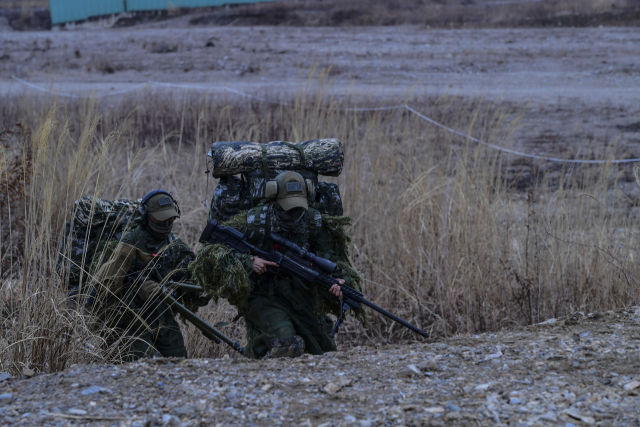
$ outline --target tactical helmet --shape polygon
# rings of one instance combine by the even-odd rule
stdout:
[[[300,207],[304,209],[308,209],[308,198],[313,196],[314,188],[311,180],[306,180],[298,173],[291,171],[288,171],[278,174],[273,181],[267,182],[265,189],[265,197],[268,199],[276,199],[282,208],[287,211],[296,207]]]

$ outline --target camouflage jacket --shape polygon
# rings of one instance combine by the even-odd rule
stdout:
[[[337,242],[327,231],[323,224],[323,218],[319,211],[313,208],[309,208],[295,228],[288,232],[280,228],[275,218],[274,210],[269,203],[249,210],[246,219],[246,225],[238,227],[238,230],[247,236],[249,242],[259,247],[266,252],[273,253],[275,249],[274,244],[266,237],[269,233],[274,233],[303,247],[307,247],[311,251],[338,264],[333,276],[343,278],[346,284],[352,286],[357,272],[350,268],[346,246],[341,242]],[[323,288],[318,288],[286,275],[267,273],[260,276],[253,274],[253,263],[251,255],[235,253],[240,259],[253,285],[253,290],[249,297],[260,289],[272,295],[278,293],[278,289],[287,289],[291,287],[298,289],[306,289],[307,298],[315,301],[318,313],[339,312],[338,300]]]
[[[129,244],[141,250],[154,256],[153,260],[149,262],[143,262],[136,257],[132,263],[129,273],[125,282],[125,287],[138,286],[147,279],[159,282],[169,280],[181,282],[188,282],[190,277],[187,267],[189,263],[195,259],[195,255],[187,245],[173,233],[163,240],[159,240],[152,236],[144,227],[140,226],[129,232],[122,237],[121,241]]]

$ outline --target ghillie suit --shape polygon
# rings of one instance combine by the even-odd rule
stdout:
[[[282,275],[269,272],[259,275],[253,272],[253,256],[239,253],[223,245],[206,245],[198,251],[195,261],[189,267],[193,278],[216,301],[221,298],[227,299],[245,319],[248,340],[247,355],[252,358],[298,356],[305,352],[317,354],[336,350],[335,340],[330,335],[334,323],[327,315],[340,315],[339,299],[322,288]],[[339,266],[333,276],[345,279],[346,284],[360,291],[362,287],[362,279],[349,262],[347,246],[350,240],[344,229],[351,220],[347,217],[326,215],[309,206],[293,229],[284,229],[276,217],[276,206],[274,202],[265,201],[246,213],[240,213],[221,225],[232,227],[246,235],[251,243],[272,254],[275,248],[267,236],[273,232],[334,262]],[[352,313],[363,325],[367,326],[366,312],[361,308]]]
[[[170,280],[185,282],[190,281],[187,266],[196,257],[187,245],[170,232],[164,237],[154,236],[148,229],[146,211],[141,208],[142,200],[134,201],[123,199],[112,201],[88,197],[84,197],[75,202],[74,218],[67,223],[58,261],[58,271],[68,284],[69,295],[81,307],[96,315],[100,329],[107,331],[106,342],[119,344],[114,349],[125,347],[124,358],[128,360],[154,355],[186,357],[183,338],[178,325],[168,305],[159,298],[158,283]],[[185,292],[181,300],[192,312],[207,303],[209,299]],[[160,196],[148,199],[148,204],[152,204]],[[165,206],[165,210],[174,208]]]

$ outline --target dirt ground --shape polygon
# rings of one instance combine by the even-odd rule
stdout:
[[[45,32],[2,32],[0,48],[0,92],[5,96],[39,92],[13,80],[14,76],[40,86],[51,85],[57,91],[79,95],[94,93],[100,96],[129,89],[153,91],[182,90],[152,84],[140,89],[140,85],[150,81],[207,86],[213,94],[220,96],[222,87],[289,101],[307,82],[300,76],[311,67],[330,68],[330,76],[336,80],[329,91],[337,96],[352,95],[371,105],[388,105],[404,100],[451,94],[467,98],[481,97],[504,102],[525,113],[520,128],[514,136],[515,145],[535,154],[563,156],[572,154],[573,146],[595,141],[599,144],[618,142],[620,156],[640,158],[640,35],[634,27],[604,28],[549,28],[436,30],[412,26],[386,27],[205,27],[192,25],[193,15],[170,20],[124,28],[101,29],[99,23],[87,24],[78,30]]]
[[[454,425],[487,426],[636,426],[640,424],[640,306],[625,311],[601,313],[580,313],[525,328],[473,336],[462,336],[406,346],[357,347],[344,352],[271,361],[252,361],[244,359],[190,360],[154,359],[119,366],[73,366],[62,373],[0,380],[0,425],[39,426],[86,425],[97,426],[315,426],[431,426]]]

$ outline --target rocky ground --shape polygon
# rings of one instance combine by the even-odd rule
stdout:
[[[76,366],[57,374],[5,379],[0,382],[0,425],[180,426],[275,425],[318,426],[417,426],[442,425],[579,426],[583,425],[630,426],[640,425],[640,306],[624,311],[573,315],[524,328],[473,336],[461,336],[404,346],[361,347],[322,356],[307,356],[294,360],[252,361],[244,359],[222,359],[194,360],[158,359],[117,366]]]

